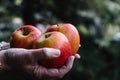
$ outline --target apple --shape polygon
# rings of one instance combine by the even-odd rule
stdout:
[[[32,25],[24,25],[14,31],[11,35],[10,42],[10,47],[13,48],[22,48],[31,49],[33,45],[33,42],[42,34],[41,31],[34,26]]]
[[[80,44],[80,36],[78,31],[75,26],[69,23],[62,23],[60,24],[56,24],[49,27],[46,31],[47,32],[58,31],[64,34],[68,39],[70,43],[72,50],[72,54],[78,53],[76,52],[78,51]]]
[[[72,55],[72,52],[70,44],[68,40],[65,35],[59,32],[47,32],[49,33],[45,33],[40,36],[35,42],[33,46],[33,48],[36,48],[34,49],[39,48],[43,48],[47,47],[48,48],[52,48],[59,49],[61,53],[59,57],[54,59],[48,60],[40,60],[39,63],[40,64],[48,68],[58,68],[65,64],[65,63],[68,58],[68,57]]]

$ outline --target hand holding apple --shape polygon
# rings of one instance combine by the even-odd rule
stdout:
[[[57,68],[58,68],[64,65],[66,61],[72,54],[71,47],[69,42],[65,35],[59,32],[49,32],[42,34],[35,42],[33,48],[36,48],[34,49],[39,48],[43,48],[47,47],[48,48],[52,48],[59,49],[61,52],[60,56],[58,58],[50,60],[43,60],[39,61],[40,64],[44,66],[50,68],[54,68],[52,67]]]
[[[69,56],[73,55],[78,51],[80,43],[80,37],[78,32],[76,28],[72,24],[68,23],[62,23],[64,24],[59,24],[50,26],[46,31],[46,32],[42,34],[40,30],[39,30],[35,27],[31,25],[24,25],[14,31],[11,36],[10,43],[10,47],[13,48],[22,48],[31,49],[46,48],[46,47],[48,48],[52,48],[59,49],[61,51],[61,55],[58,58],[50,60],[40,60],[39,63],[40,64],[46,67],[51,68],[58,68],[65,64],[65,63]]]

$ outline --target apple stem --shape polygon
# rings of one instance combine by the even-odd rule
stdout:
[[[59,24],[56,25],[59,26]]]
[[[31,31],[25,30],[24,29],[23,34],[24,36],[28,35],[30,32]]]
[[[46,33],[45,38],[49,38],[47,37],[51,36],[51,34],[47,34]]]

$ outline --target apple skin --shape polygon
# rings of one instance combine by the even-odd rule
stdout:
[[[33,45],[33,42],[42,34],[41,31],[34,26],[32,25],[24,25],[14,31],[11,35],[10,42],[10,47],[13,48],[19,48],[32,49]]]
[[[59,24],[52,25],[45,31],[48,32],[57,31],[63,33],[68,39],[71,45],[72,50],[72,54],[78,53],[77,52],[80,46],[80,36],[78,31],[75,26],[69,23],[61,23]]]
[[[72,52],[70,44],[68,40],[65,35],[59,32],[50,32],[46,33],[42,34],[43,35],[39,37],[34,44],[34,48],[46,48],[44,47],[50,48],[59,49],[61,53],[59,57],[54,59],[48,60],[40,60],[39,63],[40,64],[48,68],[58,68],[64,65],[66,61],[68,58],[69,57],[72,55]]]

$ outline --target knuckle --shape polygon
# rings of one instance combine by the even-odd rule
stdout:
[[[73,65],[68,66],[68,70],[69,70],[73,67],[72,66]]]
[[[35,66],[33,70],[33,73],[32,73],[36,79],[37,77],[38,79],[42,77],[41,71],[38,66]]]
[[[47,58],[49,56],[48,49],[47,48],[43,48],[42,50],[43,58]]]

